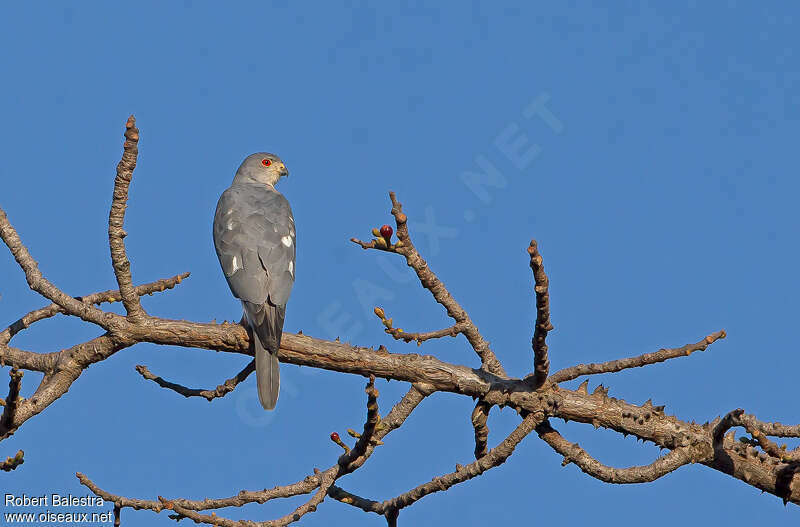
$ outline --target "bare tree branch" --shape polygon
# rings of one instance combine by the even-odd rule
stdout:
[[[736,426],[744,427],[751,436],[753,443],[761,447],[765,453],[784,462],[792,462],[796,463],[800,462],[800,448],[788,452],[786,445],[780,447],[775,443],[768,439],[766,435],[779,435],[777,434],[767,434],[764,430],[768,430],[772,432],[778,431],[773,423],[763,423],[751,415],[745,413],[743,409],[737,409],[728,413],[715,427],[713,436],[715,448],[722,444],[724,436],[729,429]]]
[[[233,378],[226,380],[223,384],[219,385],[213,390],[195,389],[188,388],[165,380],[151,373],[145,365],[137,365],[136,370],[146,379],[154,382],[163,388],[170,389],[186,397],[202,397],[209,401],[218,398],[223,397],[234,390],[236,386],[245,380],[249,375],[255,371],[255,361],[253,360]]]
[[[108,235],[112,264],[119,288],[123,304],[127,313],[128,320],[134,323],[139,323],[145,318],[146,314],[133,287],[130,262],[127,257],[123,238],[128,234],[123,230],[125,213],[127,206],[128,192],[137,160],[139,132],[135,125],[135,119],[132,114],[127,120],[123,155],[117,167],[111,208],[109,214]]]
[[[0,462],[0,470],[7,472],[14,470],[22,464],[24,463],[24,454],[23,450],[19,450],[14,457],[7,457],[5,461]]]
[[[26,421],[42,411],[65,393],[71,385],[83,372],[90,365],[105,359],[121,349],[134,343],[130,341],[123,342],[106,334],[86,342],[61,351],[57,355],[54,370],[46,372],[34,394],[29,398],[18,403],[12,417],[9,421],[0,421],[0,440],[7,438]]]
[[[513,452],[516,447],[535,427],[542,419],[542,415],[529,413],[508,437],[496,447],[469,465],[457,466],[456,471],[436,478],[427,483],[410,490],[384,503],[384,507],[388,510],[403,508],[434,492],[443,491],[452,486],[477,476],[490,469],[504,463]]]
[[[0,343],[0,367],[6,366],[10,366],[14,368],[40,372],[44,372],[50,370],[57,359],[59,353],[38,353],[13,347]]]
[[[27,282],[30,288],[58,305],[68,314],[76,316],[84,320],[108,329],[115,315],[104,313],[91,305],[79,301],[67,295],[43,277],[38,265],[22,242],[18,234],[9,221],[4,211],[0,208],[0,237],[9,248],[16,261],[25,273]]]
[[[357,440],[351,449],[337,436],[345,451],[327,471],[317,470],[298,482],[267,490],[243,491],[232,497],[200,500],[174,499],[140,500],[107,493],[79,472],[76,477],[92,492],[115,504],[115,524],[119,524],[122,508],[175,511],[174,519],[187,518],[212,525],[287,525],[314,511],[327,495],[339,501],[384,516],[390,526],[396,525],[400,510],[427,495],[468,480],[506,461],[520,441],[535,429],[541,438],[565,458],[593,477],[613,483],[649,482],[685,464],[700,463],[793,503],[800,504],[800,454],[777,445],[765,436],[800,437],[800,427],[763,422],[738,410],[703,426],[666,415],[663,406],[654,406],[650,400],[639,406],[608,395],[608,389],[600,386],[589,394],[588,380],[572,391],[558,385],[581,376],[612,372],[652,364],[703,350],[726,334],[720,330],[697,343],[609,362],[568,367],[550,376],[546,337],[550,329],[549,284],[535,240],[528,249],[535,283],[537,314],[533,338],[534,374],[525,379],[509,378],[473,321],[430,268],[414,246],[408,232],[407,219],[394,193],[390,193],[398,240],[391,244],[391,228],[382,229],[371,242],[353,241],[363,247],[401,254],[436,302],[442,305],[455,323],[451,327],[424,333],[407,333],[393,325],[380,307],[375,311],[394,340],[422,342],[429,339],[462,333],[481,360],[480,370],[445,362],[432,356],[392,353],[382,346],[377,350],[285,332],[277,358],[284,362],[367,377],[367,414],[362,433],[350,432]],[[11,435],[25,422],[63,395],[87,367],[140,342],[196,348],[251,356],[247,331],[240,325],[171,320],[148,315],[141,306],[140,296],[176,286],[187,274],[137,287],[132,286],[130,263],[125,253],[123,224],[128,192],[138,150],[138,131],[132,116],[126,125],[126,144],[117,172],[109,222],[109,245],[119,289],[74,299],[46,280],[4,213],[0,208],[0,236],[25,274],[29,286],[54,304],[27,314],[0,333],[0,364],[12,367],[9,393],[0,422],[0,441]],[[472,418],[475,435],[475,461],[382,503],[362,497],[335,485],[339,479],[361,468],[390,432],[401,426],[423,399],[434,392],[449,392],[478,399]],[[603,465],[579,446],[561,437],[548,423],[550,418],[563,418],[631,435],[671,451],[648,466],[617,469]],[[54,353],[37,353],[7,346],[14,334],[59,312],[93,323],[105,331],[100,336]],[[310,495],[306,502],[282,518],[257,523],[231,520],[202,512],[300,495]],[[252,360],[239,374],[213,390],[190,389],[157,377],[142,365],[136,368],[144,378],[188,397],[199,396],[211,400],[229,393],[253,371]],[[494,405],[514,408],[524,418],[516,430],[497,446],[488,450],[488,414]],[[413,383],[411,389],[382,420],[378,414],[376,376]],[[29,399],[19,397],[21,369],[45,374]],[[123,317],[93,305],[122,299],[128,316]],[[736,443],[730,428],[743,426],[753,438]],[[22,452],[0,464],[1,470],[10,470],[22,463]]]
[[[504,463],[513,452],[516,447],[543,419],[542,414],[527,414],[517,427],[504,441],[472,463],[465,465],[456,465],[456,471],[434,478],[429,482],[418,486],[392,499],[379,503],[356,496],[337,487],[333,492],[338,496],[339,501],[358,507],[367,512],[396,517],[396,512],[433,493],[446,490],[451,487],[480,475],[486,471]]]
[[[384,310],[380,307],[374,307],[374,314],[381,320],[385,327],[385,332],[390,335],[396,340],[402,340],[407,343],[412,341],[416,341],[418,345],[427,340],[448,336],[455,337],[463,331],[467,326],[465,323],[457,323],[450,327],[439,330],[428,332],[414,332],[416,333],[407,332],[400,328],[393,328],[393,318],[386,318]]]
[[[674,358],[688,356],[695,351],[703,351],[711,344],[720,339],[725,338],[726,334],[724,330],[720,330],[693,344],[688,344],[679,348],[663,349],[653,353],[648,353],[634,357],[615,360],[602,363],[581,364],[560,370],[552,375],[548,380],[553,383],[559,383],[571,380],[583,375],[590,375],[622,371],[622,370],[654,364]]]
[[[57,304],[53,303],[45,307],[30,312],[13,323],[0,333],[0,344],[6,344],[19,332],[29,327],[36,322],[52,317],[65,311]],[[190,275],[189,271],[179,275],[135,287],[134,292],[139,296],[147,295],[172,289]],[[76,300],[86,303],[98,305],[105,303],[112,303],[121,300],[119,290],[108,290],[103,292],[94,293],[83,297],[76,297]]]
[[[694,448],[690,446],[679,447],[646,466],[639,466],[622,469],[618,469],[606,466],[595,459],[576,443],[572,443],[563,438],[546,420],[537,427],[536,431],[542,439],[564,458],[562,465],[574,463],[585,473],[595,478],[608,483],[627,484],[651,482],[684,465],[711,459],[713,456],[708,444],[701,442],[702,448]]]
[[[398,201],[394,192],[389,192],[392,203],[391,212],[395,218],[398,242],[391,246],[387,246],[386,241],[380,238],[376,239],[368,244],[352,237],[351,241],[365,249],[375,248],[397,253],[405,257],[408,266],[414,270],[423,287],[429,291],[437,302],[443,306],[451,318],[464,326],[461,332],[465,336],[475,352],[481,359],[482,368],[500,377],[507,377],[505,371],[474,323],[466,312],[450,293],[444,285],[429,267],[427,263],[417,251],[408,232],[407,217],[402,211],[402,204]]]
[[[548,347],[546,343],[547,333],[553,329],[550,319],[549,279],[544,271],[543,260],[538,248],[536,240],[531,240],[530,245],[527,251],[530,257],[530,266],[532,270],[535,283],[534,288],[536,300],[537,314],[534,332],[532,339],[532,345],[534,356],[534,367],[533,388],[535,389],[543,385],[547,379],[549,371]]]
[[[127,498],[109,493],[100,488],[86,476],[80,473],[75,474],[80,482],[98,496],[123,508],[148,509],[158,513],[168,507],[183,516],[201,522],[217,525],[235,525],[233,524],[209,523],[220,519],[214,516],[190,514],[186,512],[233,507],[239,507],[249,503],[261,503],[278,498],[285,498],[309,493],[328,483],[328,477],[333,476],[331,483],[336,479],[361,467],[370,456],[375,446],[374,442],[383,438],[392,431],[400,427],[418,405],[433,390],[430,386],[423,384],[414,385],[381,422],[379,427],[370,423],[377,418],[377,393],[374,389],[374,379],[368,385],[367,417],[362,438],[366,437],[363,447],[355,447],[341,456],[335,465],[323,472],[318,471],[296,483],[261,491],[241,491],[236,496],[218,499],[207,499],[200,501],[181,499],[168,500],[160,497],[158,501]],[[257,525],[286,525],[285,521],[298,510],[276,521],[280,523],[263,522]],[[311,511],[310,507],[303,510],[301,515]]]
[[[0,427],[7,428],[13,423],[19,400],[21,387],[21,380],[25,372],[12,368],[8,375],[10,375],[9,390],[7,398],[3,402],[4,410],[0,419]]]
[[[471,421],[474,429],[475,447],[474,453],[476,460],[487,454],[487,446],[489,431],[487,424],[488,416],[491,406],[484,401],[479,400],[476,404],[471,416]]]

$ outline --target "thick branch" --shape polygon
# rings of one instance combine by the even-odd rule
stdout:
[[[565,439],[546,421],[537,427],[536,431],[541,438],[556,451],[564,457],[562,465],[574,463],[585,473],[595,478],[608,483],[627,484],[651,482],[684,465],[692,463],[711,459],[712,454],[706,443],[699,449],[688,446],[679,447],[648,465],[619,469],[606,466],[595,459],[576,443],[571,443]]]
[[[136,342],[123,338],[113,338],[107,334],[57,353],[53,371],[48,371],[44,376],[34,394],[29,398],[18,403],[12,419],[8,422],[0,422],[0,440],[4,439],[10,435],[26,421],[39,413],[68,391],[69,387],[83,372],[90,365],[105,359],[122,349],[131,345]]]
[[[124,238],[127,234],[123,229],[125,212],[127,207],[128,192],[134,170],[137,163],[139,132],[135,125],[135,119],[132,114],[127,120],[123,155],[117,167],[111,208],[109,214],[108,235],[112,264],[123,303],[127,313],[128,320],[135,323],[141,322],[146,315],[132,284],[131,270],[124,243]]]
[[[648,353],[635,357],[620,359],[601,363],[581,364],[560,370],[552,375],[549,380],[553,383],[559,383],[571,380],[583,375],[589,375],[616,372],[636,367],[640,367],[665,361],[674,358],[688,356],[695,351],[703,351],[711,344],[720,339],[725,338],[726,334],[723,329],[706,337],[702,340],[693,344],[688,344],[679,348],[663,349],[653,353]]]
[[[30,351],[8,346],[0,342],[0,367],[6,366],[10,366],[14,368],[42,372],[49,371],[58,358],[59,352],[47,353],[37,353]]]

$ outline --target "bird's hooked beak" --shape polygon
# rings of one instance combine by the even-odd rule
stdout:
[[[279,175],[282,177],[288,177],[289,173],[287,168],[286,168],[285,164],[281,163],[279,171]]]

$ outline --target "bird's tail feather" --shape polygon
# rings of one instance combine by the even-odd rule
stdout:
[[[279,394],[280,385],[279,366],[277,355],[270,352],[263,347],[258,337],[254,338],[256,374],[259,400],[263,408],[267,410],[272,410],[275,408]]]
[[[242,301],[246,321],[251,329],[251,340],[254,346],[255,363],[259,400],[263,407],[268,410],[274,409],[278,398],[280,385],[279,374],[279,363],[277,357],[280,344],[285,313],[285,307],[272,305],[268,302],[264,304],[255,304]]]

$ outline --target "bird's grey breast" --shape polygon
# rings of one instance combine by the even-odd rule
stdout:
[[[286,305],[295,277],[296,232],[291,208],[285,197],[274,189],[262,185],[250,184],[234,184],[223,193],[218,203],[214,219],[213,234],[215,248],[230,288],[237,298],[258,304],[264,303],[268,299],[277,306]]]

